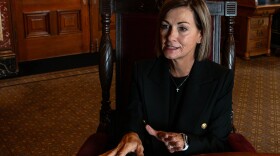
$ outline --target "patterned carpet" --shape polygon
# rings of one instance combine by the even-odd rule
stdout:
[[[75,155],[78,150],[87,137],[96,130],[98,122],[101,97],[100,91],[101,91],[98,74],[98,66],[92,66],[62,71],[9,79],[0,81],[0,156],[10,156],[14,155],[19,156],[68,156]],[[280,57],[260,57],[252,58],[249,62],[237,58],[235,85],[233,98],[235,112],[234,121],[237,130],[248,138],[252,143],[258,152],[273,153],[280,153],[280,80]],[[112,98],[113,104],[115,98],[113,93],[115,85],[113,80],[112,90]]]
[[[86,138],[96,130],[99,118],[99,112],[101,97],[100,91],[101,91],[98,74],[98,67],[87,67],[59,72],[17,78],[6,80],[0,80],[0,156],[7,156],[13,155],[20,156],[62,156],[75,155],[79,148]]]
[[[275,56],[267,57],[264,56],[260,57],[253,58],[249,61],[246,61],[238,59],[236,64],[235,83],[233,98],[233,106],[235,114],[234,121],[235,125],[240,133],[246,136],[254,146],[258,152],[271,153],[280,153],[280,57],[273,57]]]

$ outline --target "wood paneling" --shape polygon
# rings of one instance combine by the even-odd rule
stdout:
[[[48,36],[52,35],[50,33],[50,19],[49,12],[42,12],[38,13],[27,13],[22,15],[24,16],[25,36],[26,38],[37,37]]]
[[[80,33],[82,31],[81,26],[81,15],[79,10],[76,10],[72,11],[59,11],[58,14],[59,33],[59,34],[63,34]]]
[[[82,53],[86,53],[90,51],[90,36],[89,13],[88,1],[80,0],[47,0],[49,1],[41,0],[12,0],[13,4],[13,10],[16,36],[17,38],[17,49],[19,61],[26,61],[69,55]]]

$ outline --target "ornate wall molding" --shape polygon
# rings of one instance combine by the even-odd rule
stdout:
[[[0,49],[11,49],[11,42],[10,25],[9,14],[8,10],[9,10],[8,2],[7,0],[3,0],[1,1],[0,2],[0,7],[1,21],[1,25],[2,29],[0,31],[1,31],[2,37],[0,37]]]
[[[14,75],[17,73],[17,66],[16,55],[14,52],[13,39],[13,35],[11,21],[10,5],[10,1],[8,0],[1,0],[0,3],[0,29],[0,78],[4,78],[9,76]]]

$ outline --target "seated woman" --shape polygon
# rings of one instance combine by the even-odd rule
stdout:
[[[124,156],[132,152],[139,156],[146,155],[146,156],[185,155],[214,152],[220,152],[229,150],[227,139],[232,129],[231,123],[233,76],[233,72],[209,60],[211,36],[211,17],[207,6],[203,0],[169,0],[164,3],[159,15],[159,28],[157,40],[157,46],[159,55],[157,59],[143,61],[136,63],[134,69],[130,99],[123,118],[123,135],[117,146],[111,150],[101,155],[104,156]]]

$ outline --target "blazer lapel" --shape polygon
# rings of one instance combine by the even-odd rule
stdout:
[[[168,130],[169,111],[170,97],[170,85],[169,70],[168,61],[164,58],[159,58],[154,64],[150,70],[147,79],[143,82],[145,87],[144,96],[144,102],[147,114],[147,122],[156,129],[164,130]],[[175,129],[181,129],[184,127],[194,127],[194,123],[195,125],[199,119],[201,114],[205,108],[207,103],[207,98],[201,96],[204,95],[211,95],[203,92],[212,92],[213,86],[214,77],[205,62],[195,62],[186,85],[184,89],[184,93],[182,101],[183,105],[180,110],[177,117],[177,123]]]
[[[184,127],[189,127],[188,131],[191,130],[191,127],[194,127],[198,120],[199,120],[207,102],[207,97],[202,97],[202,95],[210,95],[204,92],[210,92],[214,88],[213,87],[212,83],[214,79],[209,72],[212,72],[206,68],[208,67],[204,65],[206,63],[200,62],[195,62],[192,68],[187,84],[184,89],[184,93],[182,100],[182,108],[180,113],[178,113],[177,121],[177,129],[181,129]]]
[[[169,75],[169,68],[167,60],[165,58],[161,57],[162,58],[159,58],[151,69],[149,74],[148,75],[148,79],[145,85],[146,90],[145,93],[146,100],[147,115],[149,124],[156,129],[161,128],[161,130],[163,130],[162,128],[166,129],[168,125],[169,113],[169,100],[170,102],[169,95],[170,86]]]

